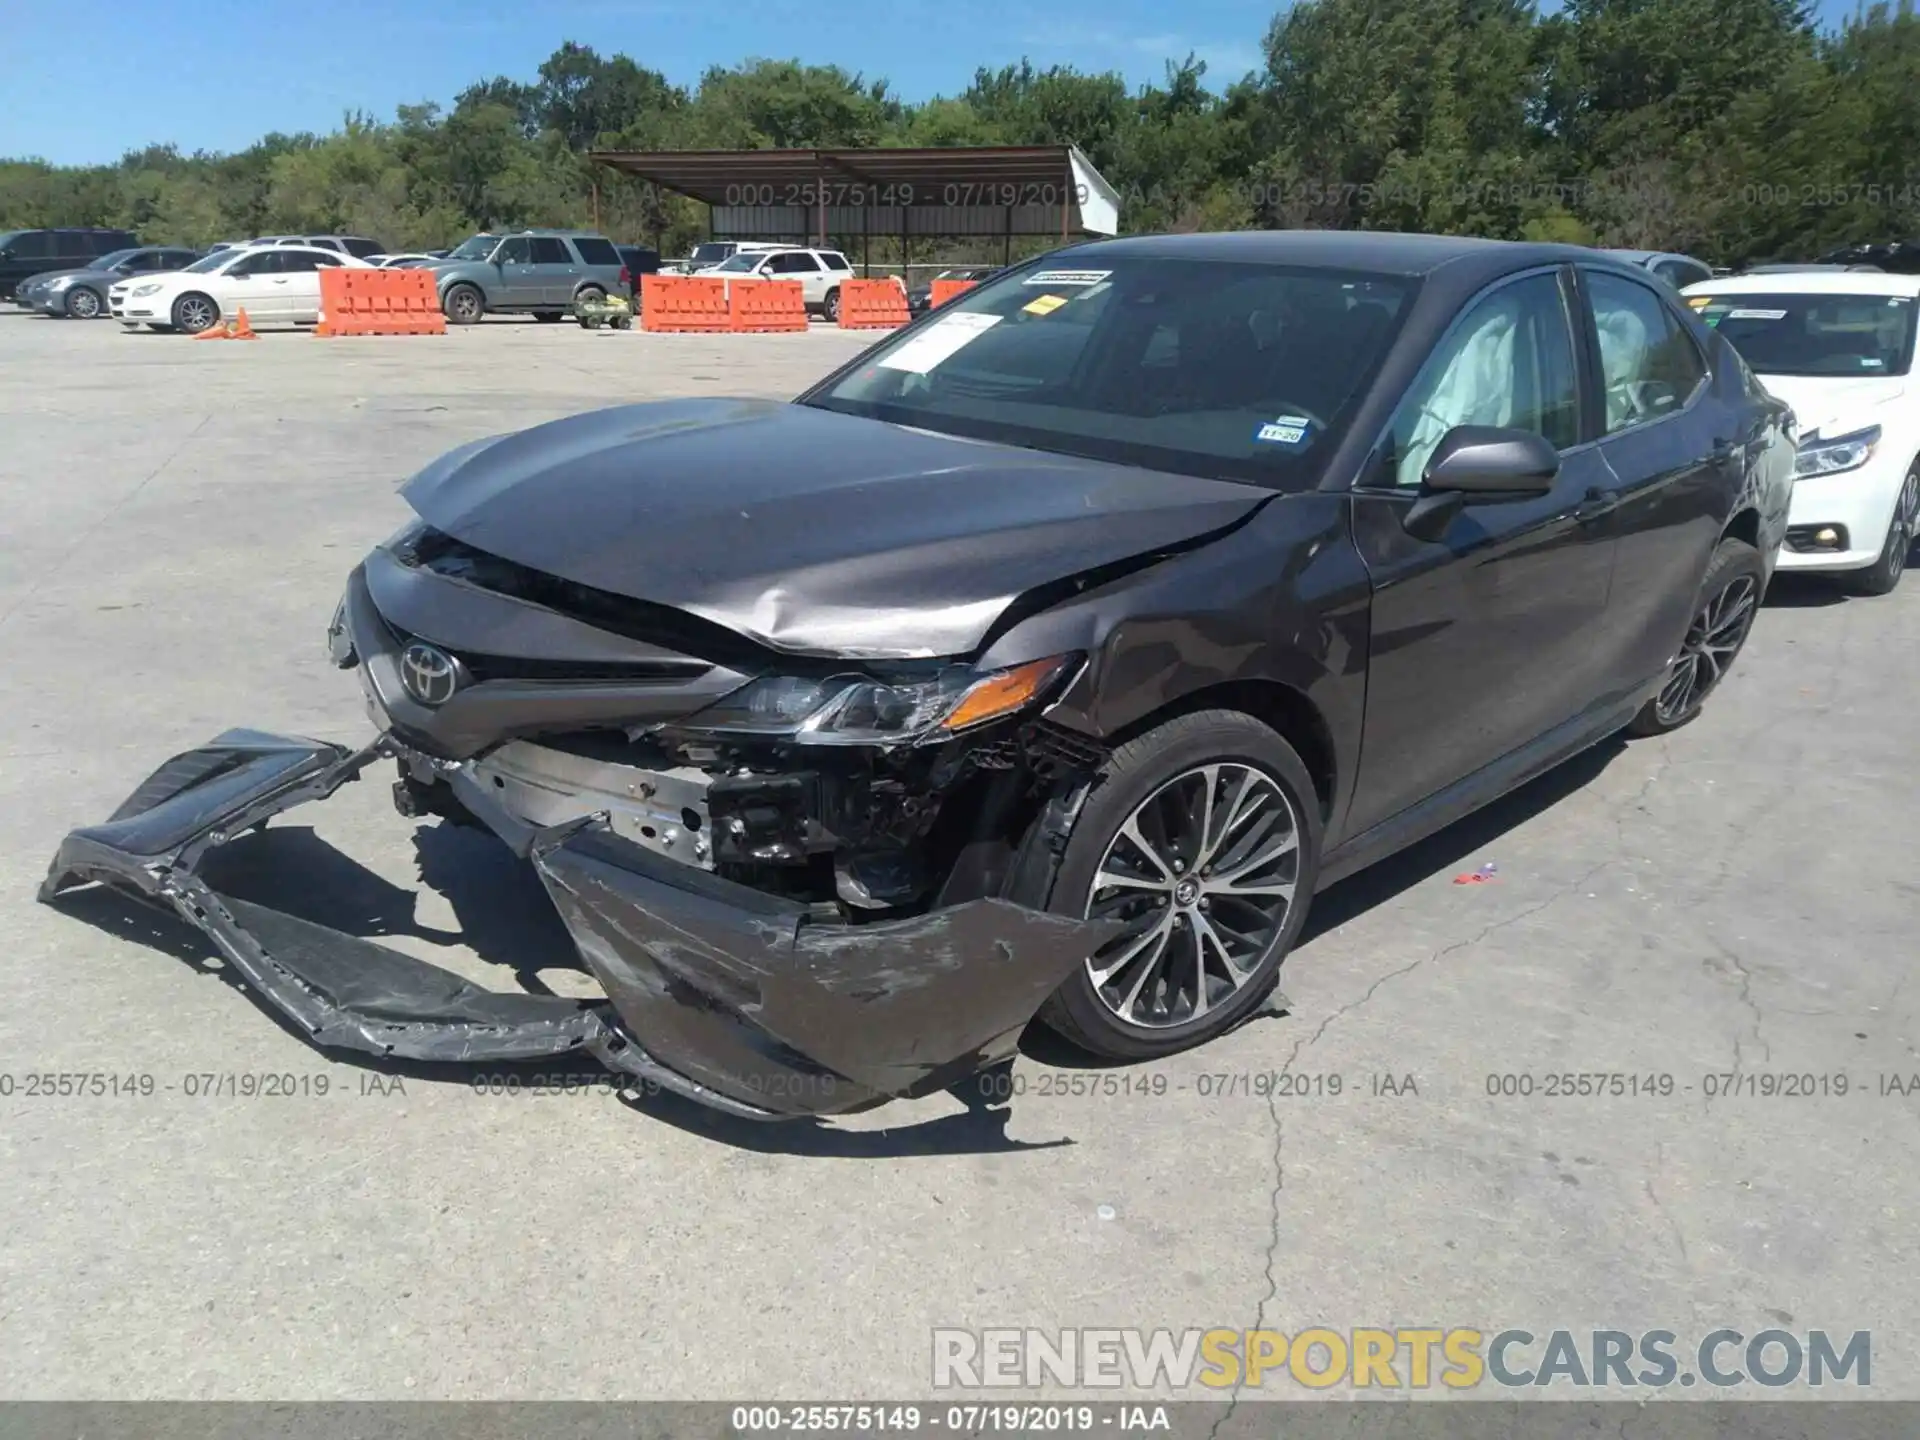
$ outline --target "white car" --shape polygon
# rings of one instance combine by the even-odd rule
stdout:
[[[1914,373],[1920,277],[1877,272],[1805,270],[1743,275],[1694,284],[1683,292],[1689,306],[1731,343],[1762,384],[1794,410],[1799,436],[1795,487],[1779,569],[1841,572],[1849,588],[1865,594],[1887,594],[1898,584],[1920,525],[1920,388]]]
[[[372,269],[366,262],[337,251],[301,246],[266,245],[214,252],[181,271],[129,278],[110,287],[108,298],[110,314],[131,329],[143,324],[154,330],[199,333],[245,309],[251,325],[311,324],[318,320],[320,303],[319,270],[335,267]]]
[[[795,280],[801,283],[803,302],[808,310],[822,313],[829,321],[838,320],[840,285],[851,276],[851,266],[842,252],[800,248],[742,249],[720,264],[694,272],[701,275],[725,278],[729,281]]]

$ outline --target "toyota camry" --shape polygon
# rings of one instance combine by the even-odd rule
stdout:
[[[1076,247],[1009,270],[890,336],[792,402],[704,399],[621,406],[462,445],[404,486],[416,518],[353,569],[328,634],[332,660],[362,687],[375,734],[360,748],[239,729],[162,765],[109,820],[66,837],[42,895],[104,881],[164,903],[205,932],[244,979],[321,1044],[419,1060],[501,1060],[578,1052],[721,1109],[757,1117],[839,1113],[942,1088],[1008,1055],[1035,1018],[1099,1056],[1143,1060],[1220,1036],[1270,993],[1318,890],[1442,827],[1606,736],[1667,733],[1698,715],[1747,639],[1785,534],[1795,454],[1790,414],[1669,288],[1634,266],[1586,249],[1417,236],[1296,232],[1122,239]],[[215,891],[200,871],[208,852],[381,764],[392,766],[396,808],[410,821],[481,826],[533,865],[601,993],[590,999],[482,990],[426,962]]]

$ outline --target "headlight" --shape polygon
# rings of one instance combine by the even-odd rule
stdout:
[[[134,287],[131,292],[131,296],[136,298],[146,296],[157,292],[163,287],[155,282]]]
[[[67,276],[58,278],[40,287],[51,291],[66,291],[74,282],[74,277]]]
[[[741,737],[751,736],[821,744],[932,743],[1025,709],[1058,680],[1073,657],[1061,656],[984,674],[965,666],[954,666],[926,679],[888,682],[857,674],[819,680],[789,676],[768,677],[753,682],[676,727],[686,731]]]
[[[1876,425],[1859,431],[1829,439],[1804,437],[1796,458],[1794,477],[1803,478],[1830,475],[1860,468],[1870,460],[1881,437],[1881,427]]]

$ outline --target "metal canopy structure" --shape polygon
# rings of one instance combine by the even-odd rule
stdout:
[[[590,159],[708,205],[714,238],[786,239],[827,244],[829,237],[898,237],[905,247],[915,237],[1002,238],[1010,251],[1013,236],[1104,236],[1118,233],[1119,195],[1075,146],[1035,146],[650,152],[592,151]]]

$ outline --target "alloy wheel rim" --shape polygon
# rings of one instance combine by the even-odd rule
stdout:
[[[1657,700],[1656,711],[1663,722],[1671,723],[1699,706],[1727,671],[1745,638],[1757,608],[1757,589],[1753,577],[1741,574],[1710,598],[1694,618],[1678,656],[1672,663]]]
[[[1904,570],[1915,533],[1917,514],[1920,510],[1920,471],[1907,475],[1894,521],[1893,549],[1891,564],[1894,577],[1900,576]]]
[[[72,297],[70,304],[73,313],[79,318],[91,318],[98,313],[99,301],[90,291],[81,291]]]
[[[183,304],[181,314],[184,328],[191,330],[201,330],[211,325],[217,317],[208,303],[197,300],[189,300]]]
[[[477,308],[474,295],[469,291],[462,290],[454,296],[454,307],[457,314],[463,318],[473,315]]]
[[[1108,845],[1090,889],[1085,918],[1124,921],[1127,928],[1085,961],[1094,993],[1106,1009],[1124,1023],[1146,1029],[1166,1029],[1203,1018],[1239,994],[1250,982],[1292,913],[1299,874],[1301,826],[1292,801],[1275,777],[1250,764],[1224,761],[1191,769],[1164,783],[1133,811]]]

